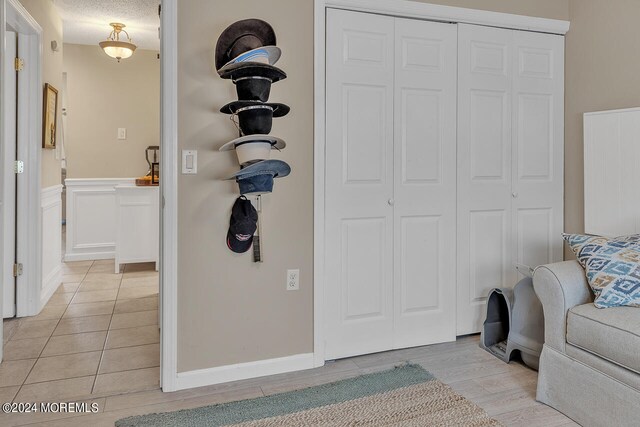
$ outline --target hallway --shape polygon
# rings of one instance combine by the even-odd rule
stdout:
[[[154,271],[153,264],[127,264],[121,274],[114,274],[114,260],[71,262],[63,264],[62,284],[38,316],[4,320],[4,358],[0,366],[0,402],[29,401],[61,400],[84,396],[96,397],[159,388],[159,366],[158,291],[159,287],[158,272]]]

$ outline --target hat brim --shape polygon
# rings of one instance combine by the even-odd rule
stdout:
[[[253,236],[246,241],[240,241],[236,239],[230,231],[228,231],[227,236],[227,245],[230,250],[236,253],[244,253],[248,251],[251,246],[253,242]]]
[[[276,35],[271,25],[264,21],[259,19],[244,19],[236,22],[227,27],[222,33],[218,39],[216,46],[215,55],[216,69],[222,68],[230,59],[227,53],[231,45],[244,35],[252,35],[256,37],[261,41],[263,46],[276,46]]]
[[[288,176],[290,174],[291,170],[290,166],[285,162],[281,160],[277,160],[266,160],[254,163],[241,169],[227,179],[241,179],[253,176],[267,174],[271,174],[275,178],[280,178]]]
[[[284,116],[289,113],[290,107],[285,104],[279,103],[267,103],[259,101],[247,100],[240,100],[231,102],[223,106],[219,111],[226,114],[235,114],[239,109],[247,107],[256,106],[268,106],[272,108],[273,112],[273,117],[280,117]]]
[[[267,142],[272,145],[272,149],[276,149],[280,150],[286,147],[285,141],[280,138],[268,135],[260,134],[254,134],[241,137],[228,142],[218,149],[221,151],[227,151],[234,150],[237,146],[248,143],[257,142]]]
[[[272,46],[264,46],[247,51],[232,59],[218,69],[218,73],[222,74],[233,68],[235,66],[241,64],[248,64],[255,65],[257,64],[273,66],[281,57],[281,50],[279,47],[271,45]],[[268,64],[261,61],[254,60],[259,57],[263,57],[266,56]]]
[[[258,76],[270,79],[272,83],[283,80],[287,77],[286,73],[282,70],[272,65],[253,62],[246,62],[242,63],[237,63],[229,65],[218,71],[222,79],[237,79],[245,77],[249,77]]]

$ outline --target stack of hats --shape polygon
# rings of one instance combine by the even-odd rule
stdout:
[[[221,146],[220,151],[235,150],[241,169],[228,179],[235,179],[242,195],[252,195],[270,193],[273,188],[273,179],[286,176],[290,173],[290,166],[285,161],[269,159],[272,149],[282,150],[286,145],[282,139],[270,136],[273,118],[285,116],[291,109],[285,104],[268,102],[271,84],[287,78],[285,72],[273,65],[280,59],[281,51],[276,45],[276,38],[274,30],[268,23],[258,19],[246,19],[235,23],[224,30],[217,42],[215,55],[216,69],[221,78],[233,80],[239,100],[228,103],[220,109],[221,113],[230,114],[239,131],[239,137]]]

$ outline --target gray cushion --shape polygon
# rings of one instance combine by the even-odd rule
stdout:
[[[583,304],[570,309],[567,318],[567,342],[584,350],[635,372],[640,373],[640,326],[640,308],[634,307],[620,307],[601,309],[597,308],[592,304]]]

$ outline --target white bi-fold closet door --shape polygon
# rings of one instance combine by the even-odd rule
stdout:
[[[457,157],[458,161],[457,200],[458,221],[457,226],[457,335],[479,332],[485,314],[487,293],[494,287],[510,287],[522,277],[514,267],[519,264],[531,267],[562,260],[563,194],[564,88],[564,36],[470,25],[458,24],[458,114]]]
[[[456,130],[457,32],[456,25],[337,10],[327,10],[326,103],[326,132],[325,233],[326,245],[325,308],[326,358],[331,359],[392,349],[453,340],[456,335],[455,238],[456,216]]]

